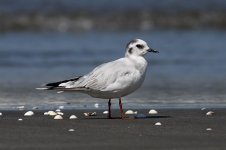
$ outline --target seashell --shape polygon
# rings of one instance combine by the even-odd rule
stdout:
[[[54,116],[58,114],[57,113],[53,111],[48,111],[48,113],[50,116]]]
[[[127,110],[125,113],[125,114],[130,115],[134,114],[134,111],[132,110]]]
[[[64,113],[62,112],[55,112],[59,115],[64,115]]]
[[[206,113],[207,116],[211,116],[215,113],[212,111],[210,111]]]
[[[201,108],[201,110],[205,110],[207,108]]]
[[[64,109],[64,106],[59,106],[59,109]]]
[[[63,91],[58,91],[57,93],[59,94],[65,92]]]
[[[23,119],[21,118],[19,118],[18,121],[23,121]]]
[[[22,110],[26,107],[24,106],[17,106],[17,109]]]
[[[161,126],[162,125],[161,122],[156,122],[155,125],[157,126]]]
[[[0,114],[1,117],[3,115],[1,111]]]
[[[26,116],[33,116],[34,114],[34,112],[32,111],[28,111],[23,115]]]
[[[60,120],[64,118],[60,115],[57,115],[53,118],[56,120]]]
[[[61,110],[59,109],[54,110],[57,112],[61,112]]]
[[[109,112],[108,111],[104,111],[103,114],[108,114]]]
[[[87,112],[83,114],[86,116],[96,116],[96,112]]]
[[[44,115],[49,115],[49,113],[48,112],[44,112]]]
[[[152,109],[149,111],[149,114],[155,115],[153,114],[158,114],[158,112],[156,110]]]
[[[34,110],[39,108],[35,106],[31,108]]]
[[[211,131],[213,129],[211,128],[206,128],[206,131]]]
[[[71,119],[77,119],[77,116],[73,115],[72,115],[68,118]]]
[[[95,103],[94,106],[95,108],[99,108],[99,104],[97,103]]]
[[[76,131],[74,129],[70,129],[67,131],[71,132]]]

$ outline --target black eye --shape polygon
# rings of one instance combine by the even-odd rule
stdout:
[[[140,49],[143,49],[145,47],[143,45],[139,44],[137,44],[136,47]]]

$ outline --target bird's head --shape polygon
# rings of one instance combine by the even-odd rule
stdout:
[[[157,53],[159,52],[149,47],[146,42],[140,39],[135,39],[133,40],[132,40],[127,44],[126,49],[126,56],[134,55],[137,56],[143,56],[148,52],[152,52]]]

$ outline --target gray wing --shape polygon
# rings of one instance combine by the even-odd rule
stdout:
[[[131,81],[132,83],[136,77],[138,72],[134,69],[133,68],[127,61],[123,60],[124,58],[120,59],[118,59],[118,60],[103,64],[97,67],[92,71],[88,74],[80,78],[76,81],[75,82],[71,81],[64,83],[60,84],[59,86],[69,89],[72,88],[82,88],[96,90],[101,91],[105,91],[120,90],[120,88],[124,88],[126,86],[131,85]]]

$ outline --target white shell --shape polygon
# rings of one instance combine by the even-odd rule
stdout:
[[[34,112],[32,111],[28,111],[23,115],[26,116],[33,116],[34,114]]]
[[[162,125],[161,122],[156,122],[155,125],[157,126],[161,126]]]
[[[49,115],[49,113],[48,112],[44,112],[44,115]]]
[[[18,121],[23,121],[23,119],[21,118],[19,118]]]
[[[96,116],[96,112],[87,112],[83,114],[86,116]]]
[[[124,113],[128,115],[134,114],[134,111],[132,110],[128,110]]]
[[[48,111],[48,113],[50,116],[54,116],[58,114],[57,113],[53,111]]]
[[[59,109],[54,110],[57,112],[61,112],[61,110]]]
[[[68,118],[71,119],[77,119],[77,116],[73,115],[72,115]]]
[[[104,111],[103,114],[108,114],[109,112],[108,111]]]
[[[35,106],[31,108],[34,110],[39,108]]]
[[[2,116],[2,112],[0,112],[0,116]]]
[[[70,129],[67,131],[71,132],[76,131],[74,129]]]
[[[206,113],[207,116],[211,116],[215,113],[212,111],[210,111]]]
[[[213,129],[211,128],[206,128],[207,131],[211,131]]]
[[[63,115],[65,114],[61,112],[57,112],[58,115]]]
[[[55,120],[59,120],[64,118],[60,115],[56,115],[54,118]]]
[[[16,107],[20,110],[22,110],[26,107],[24,106],[18,106]]]
[[[158,114],[158,112],[156,110],[152,109],[149,111],[149,114],[155,115],[153,114]]]
[[[59,94],[65,92],[63,91],[58,91],[57,93]]]
[[[59,106],[59,109],[64,109],[64,106]]]
[[[94,106],[95,108],[99,108],[99,104],[97,103],[95,103]]]
[[[207,108],[201,108],[201,110],[205,110]]]

